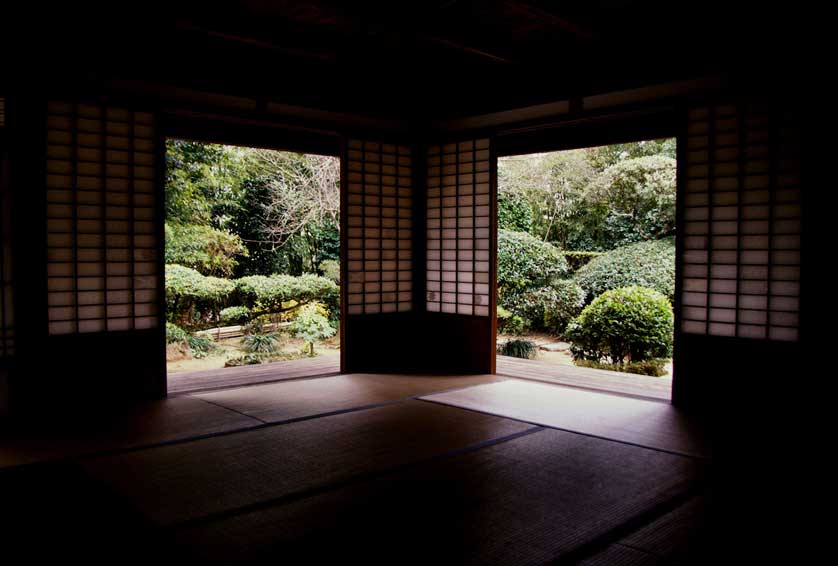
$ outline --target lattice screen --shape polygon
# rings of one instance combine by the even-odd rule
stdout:
[[[432,146],[428,149],[427,202],[427,296],[426,307],[428,311],[483,316],[489,316],[491,281],[490,259],[491,249],[491,219],[490,142],[487,138],[456,143]]]
[[[685,152],[684,231],[681,330],[688,333],[793,341],[798,339],[801,243],[799,134],[790,118],[771,112],[768,107],[750,106],[715,106],[690,111]]]
[[[157,326],[157,250],[159,246],[155,216],[155,184],[156,164],[153,115],[120,108],[51,102],[48,106],[47,159],[47,229],[49,334],[97,332],[151,328]]]
[[[412,307],[412,161],[409,147],[359,140],[349,140],[345,163],[347,174],[347,271],[348,275],[347,312],[351,315],[410,311]]]

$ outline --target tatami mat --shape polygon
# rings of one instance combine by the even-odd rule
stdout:
[[[206,524],[192,525],[175,533],[179,543],[206,560],[299,563],[429,564],[443,561],[454,564],[543,564],[596,543],[625,522],[653,515],[657,509],[695,487],[702,474],[699,460],[672,454],[550,429],[542,430],[460,455],[433,461],[366,482]]]
[[[86,460],[82,463],[94,477],[104,480],[159,524],[171,524],[264,502],[404,464],[531,429],[529,425],[496,417],[418,401],[409,401],[384,407],[352,412],[124,454]]]
[[[707,448],[698,432],[698,427],[680,411],[668,403],[612,395],[553,385],[512,379],[502,382],[484,385],[422,397],[427,400],[527,421],[553,427],[663,450],[698,456],[707,455]]]
[[[40,429],[32,425],[22,430],[8,431],[9,438],[1,438],[0,467],[17,465],[72,456],[160,443],[259,426],[260,422],[254,419],[196,398],[180,397],[142,404],[118,417],[102,417],[82,422],[83,416],[73,421],[59,424],[49,423]]]
[[[363,407],[456,388],[502,381],[499,377],[488,375],[458,376],[422,376],[363,374],[352,374],[337,376],[268,384],[200,394],[195,396],[265,421],[274,422]]]

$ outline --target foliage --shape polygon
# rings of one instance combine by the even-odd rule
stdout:
[[[498,327],[499,331],[506,334],[517,335],[524,333],[524,321],[521,317],[498,305],[497,309]]]
[[[322,301],[328,310],[336,309],[339,296],[339,288],[332,280],[309,274],[297,277],[288,275],[252,276],[231,280],[204,276],[192,269],[177,265],[166,265],[166,288],[167,316],[170,321],[188,329],[206,328],[210,324],[221,322],[221,311],[230,305],[249,309],[250,315],[274,314],[296,309],[305,304],[316,301]]]
[[[314,343],[332,336],[336,333],[335,328],[330,325],[329,320],[318,311],[316,305],[307,305],[302,308],[297,317],[292,323],[290,329],[295,336],[305,341],[309,356],[314,356]]]
[[[339,288],[334,282],[326,278],[310,274],[306,274],[298,277],[287,275],[275,275],[267,276],[257,275],[240,278],[235,283],[235,296],[237,303],[249,307],[253,313],[278,313],[289,309],[288,302],[295,301],[295,305],[290,308],[297,308],[308,303],[319,300],[327,304],[330,308],[337,303],[339,296]]]
[[[673,311],[668,299],[658,291],[638,286],[631,286],[606,291],[585,308],[580,315],[569,323],[565,335],[572,342],[571,351],[574,359],[599,362],[607,358],[613,363],[634,362],[669,356],[671,352],[673,327]]]
[[[610,289],[635,285],[654,289],[666,295],[671,299],[674,295],[675,267],[675,256],[674,239],[668,238],[658,241],[644,242],[623,247],[603,254],[595,258],[578,270],[574,276],[577,282],[585,291],[589,300]]]
[[[559,335],[563,333],[569,321],[580,313],[584,305],[585,293],[573,280],[555,280],[549,285],[528,290],[517,296],[515,310],[522,318],[526,320],[530,329],[537,330],[544,330]]]
[[[186,341],[188,333],[182,329],[178,326],[172,323],[167,321],[166,324],[166,343],[169,344],[177,343]]]
[[[165,222],[165,260],[167,264],[177,264],[195,269],[204,275],[225,276],[231,276],[237,264],[236,256],[248,256],[248,251],[241,239],[237,234],[203,225]]]
[[[273,353],[278,349],[279,341],[279,336],[275,333],[249,333],[244,336],[241,341],[244,350],[249,353]]]
[[[600,256],[604,252],[588,251],[564,251],[563,253],[569,267],[570,271],[574,273],[587,264],[596,257]]]
[[[536,357],[537,353],[537,349],[535,343],[529,340],[508,340],[498,347],[498,353],[502,355],[526,359],[532,359]]]
[[[666,375],[666,359],[656,358],[648,360],[616,364],[604,362],[598,362],[582,359],[574,361],[575,365],[579,366],[605,370],[659,377]]]
[[[220,312],[226,305],[234,288],[233,281],[221,278],[204,276],[193,269],[178,265],[167,265],[165,278],[167,313],[167,319],[187,329],[194,329],[203,327],[212,322],[219,320]]]
[[[520,192],[506,191],[499,191],[497,203],[498,211],[498,229],[517,232],[531,232],[533,225],[533,212],[530,204],[524,195]]]
[[[532,228],[528,231],[539,239],[552,242],[564,249],[598,251],[606,251],[627,243],[670,235],[674,226],[675,168],[675,139],[666,139],[556,152],[503,158],[498,161],[499,195],[514,193],[526,198],[532,211]]]
[[[675,187],[676,165],[675,160],[665,156],[655,155],[621,161],[609,167],[596,177],[586,191],[584,200],[592,231],[606,249],[612,248],[640,241],[657,239],[675,234]]]
[[[215,350],[216,346],[214,342],[211,338],[197,334],[189,334],[186,340],[190,350],[195,358],[202,358],[206,356],[214,350]]]
[[[528,288],[545,285],[554,278],[567,276],[568,272],[568,265],[560,250],[551,244],[541,241],[529,234],[519,232],[499,231],[498,238],[498,268],[497,279],[500,296],[515,294]],[[505,302],[504,307],[509,308]]]
[[[328,259],[321,262],[319,267],[320,273],[322,276],[339,284],[340,280],[340,265],[338,260]]]
[[[339,240],[339,162],[336,158],[168,139],[166,180],[167,262],[194,268],[206,275],[238,276],[269,273],[298,274],[317,272],[322,260],[338,258]]]
[[[241,306],[233,306],[225,308],[220,311],[220,321],[224,324],[233,325],[246,323],[251,319],[252,315],[251,311],[247,307]]]

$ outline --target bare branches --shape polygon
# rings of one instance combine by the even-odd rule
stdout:
[[[268,199],[262,204],[263,232],[271,243],[281,247],[293,236],[302,232],[312,223],[322,224],[330,222],[339,229],[340,196],[338,187],[340,175],[339,160],[333,157],[314,155],[299,155],[265,150],[259,151],[258,155],[268,177]]]

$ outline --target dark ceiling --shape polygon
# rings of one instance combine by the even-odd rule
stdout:
[[[769,3],[643,1],[639,0],[596,0],[564,2],[504,0],[291,1],[241,0],[221,2],[130,3],[130,13],[119,12],[126,4],[113,2],[98,8],[74,6],[23,15],[15,47],[25,46],[42,54],[44,67],[63,73],[64,80],[116,78],[141,79],[328,109],[421,120],[431,117],[468,115],[646,84],[718,74],[745,74],[795,63],[797,18],[789,8],[775,14]]]

